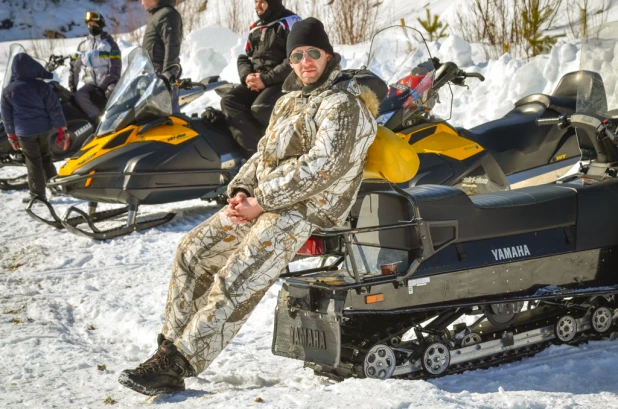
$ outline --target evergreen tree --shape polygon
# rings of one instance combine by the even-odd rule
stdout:
[[[416,19],[419,23],[427,33],[429,37],[429,41],[438,40],[447,36],[445,31],[449,27],[448,23],[445,24],[439,21],[438,15],[432,15],[429,8],[425,8],[426,12],[426,20]]]
[[[552,36],[542,36],[543,26],[551,20],[555,13],[555,10],[540,7],[539,0],[529,0],[521,12],[522,22],[521,32],[526,42],[526,50],[528,57],[533,57],[538,55],[548,48],[552,46],[557,42],[557,38]]]

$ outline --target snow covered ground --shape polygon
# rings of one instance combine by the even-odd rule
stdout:
[[[88,408],[107,407],[104,402],[109,398],[124,408],[138,407],[147,402],[165,407],[184,408],[207,407],[211,408],[254,407],[285,408],[514,408],[618,408],[618,342],[598,341],[577,347],[554,346],[534,357],[515,363],[429,381],[399,381],[351,380],[334,384],[304,368],[301,362],[273,356],[270,351],[278,283],[269,291],[240,333],[209,369],[198,377],[187,380],[188,392],[149,400],[120,386],[116,380],[121,370],[135,366],[153,351],[163,318],[163,310],[170,270],[176,244],[185,233],[208,217],[217,208],[198,201],[144,208],[149,215],[172,210],[179,211],[177,218],[167,226],[102,243],[79,237],[36,223],[28,218],[20,201],[23,193],[0,193],[2,212],[0,221],[0,347],[0,408]],[[52,200],[63,211],[70,204],[78,204],[77,200],[63,197]]]
[[[397,381],[351,380],[333,384],[303,368],[302,362],[273,356],[270,351],[278,283],[267,294],[241,332],[206,372],[187,381],[188,392],[147,401],[144,397],[121,387],[116,380],[121,370],[135,366],[153,352],[162,321],[165,298],[175,247],[181,237],[219,208],[197,200],[142,208],[144,216],[176,211],[179,215],[168,225],[108,242],[97,242],[36,223],[25,214],[21,200],[24,192],[0,192],[0,357],[0,408],[81,408],[114,407],[133,408],[147,403],[176,408],[220,408],[253,407],[284,408],[601,408],[618,408],[618,342],[598,341],[577,347],[557,346],[515,364],[427,381]],[[516,100],[532,92],[551,92],[563,74],[578,69],[578,43],[560,42],[550,54],[525,62],[505,56],[495,61],[481,61],[475,47],[453,37],[430,46],[444,60],[453,60],[468,71],[480,72],[488,78],[483,84],[470,79],[470,89],[456,88],[452,124],[470,127],[505,114]],[[187,75],[195,79],[219,73],[227,80],[236,81],[235,60],[245,40],[223,28],[203,28],[188,35],[181,59]],[[342,53],[346,67],[357,67],[366,62],[368,43],[352,47],[335,47]],[[186,112],[200,112],[208,104],[218,105],[217,96],[207,95],[193,102]],[[86,205],[67,196],[51,199],[61,215],[71,205]],[[59,52],[70,53],[78,40],[68,40],[58,44]],[[4,54],[10,43],[0,43],[0,74],[4,69]],[[16,169],[1,169],[0,178],[16,174]],[[60,69],[59,78],[66,84],[67,69]],[[122,40],[123,53],[126,57],[131,44]],[[217,42],[203,41],[214,37]]]

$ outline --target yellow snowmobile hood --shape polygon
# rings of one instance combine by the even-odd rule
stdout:
[[[82,166],[110,152],[121,148],[131,143],[154,142],[166,143],[172,145],[177,145],[200,135],[192,129],[185,120],[173,116],[169,118],[172,123],[164,123],[158,126],[152,128],[140,134],[141,126],[131,125],[121,131],[104,136],[95,138],[87,144],[83,146],[81,150],[64,164],[59,171],[59,176],[63,177],[72,175]]]

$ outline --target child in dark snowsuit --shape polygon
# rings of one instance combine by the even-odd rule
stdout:
[[[27,54],[21,53],[14,57],[11,68],[11,81],[2,91],[1,110],[2,119],[12,147],[16,150],[21,149],[26,159],[30,196],[37,196],[42,199],[46,199],[45,189],[47,181],[57,175],[52,159],[49,144],[50,131],[58,129],[58,137],[56,143],[67,148],[70,141],[66,133],[66,122],[59,99],[52,90],[50,86],[41,79],[52,79],[52,74],[44,69],[40,64]]]

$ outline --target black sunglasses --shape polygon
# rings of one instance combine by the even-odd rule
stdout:
[[[320,59],[322,55],[322,51],[319,49],[315,48],[311,48],[307,50],[303,52],[304,51],[299,51],[295,52],[290,55],[290,60],[292,64],[299,64],[303,59],[305,54],[311,59],[315,61],[319,60]]]

